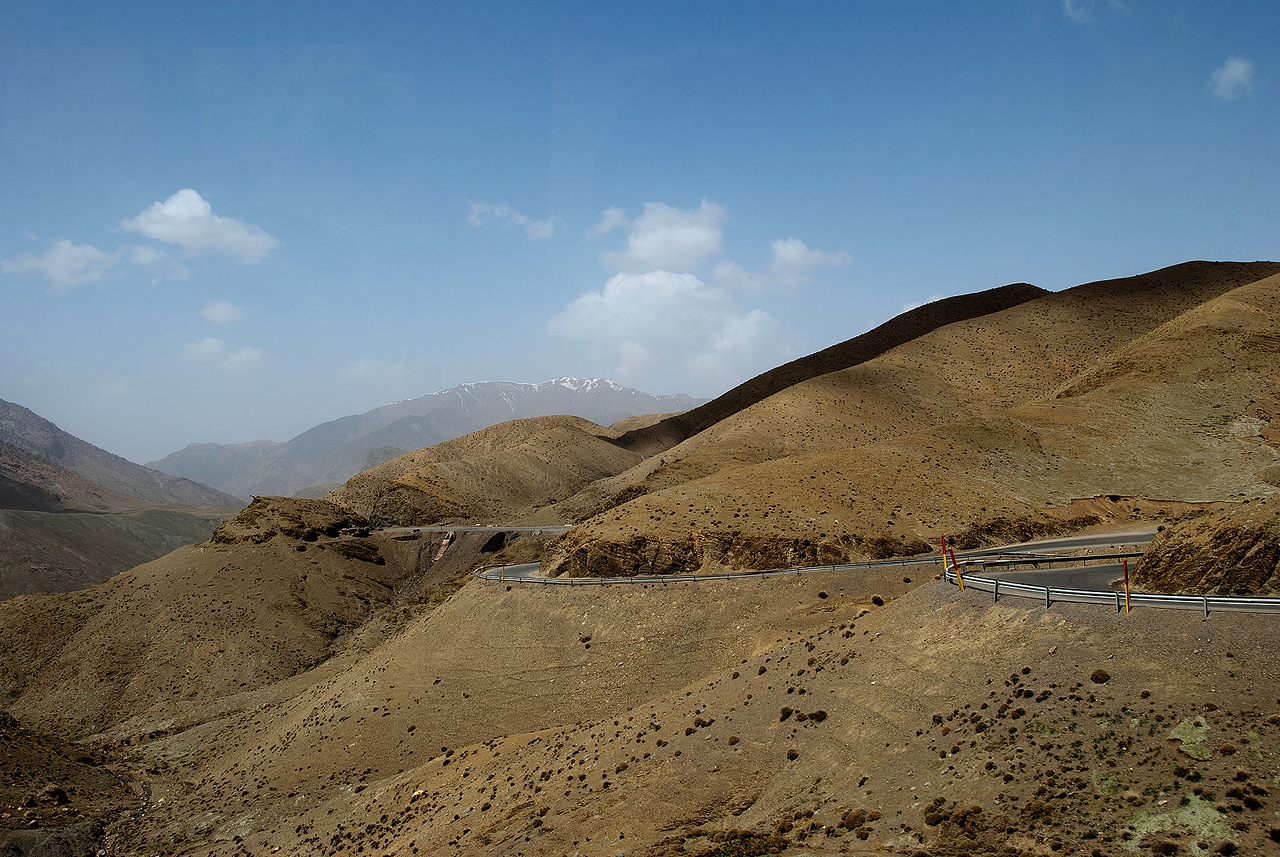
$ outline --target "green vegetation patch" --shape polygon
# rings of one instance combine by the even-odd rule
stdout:
[[[1182,753],[1192,758],[1203,761],[1211,759],[1211,751],[1204,744],[1208,731],[1208,726],[1201,716],[1193,719],[1183,719],[1169,734],[1168,739],[1180,741],[1180,749]]]
[[[1185,805],[1158,807],[1152,807],[1141,811],[1131,818],[1129,824],[1133,829],[1133,837],[1122,842],[1123,847],[1131,851],[1138,849],[1140,841],[1147,835],[1161,831],[1177,831],[1191,834],[1202,839],[1226,839],[1232,834],[1224,816],[1216,810],[1213,803],[1193,794]]]
[[[1102,773],[1094,770],[1091,775],[1092,785],[1096,793],[1100,796],[1112,796],[1118,793],[1121,788],[1118,778],[1115,773]]]

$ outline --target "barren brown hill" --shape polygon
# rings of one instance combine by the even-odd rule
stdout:
[[[613,478],[601,481],[551,514],[556,518],[579,519],[641,494],[734,468],[796,454],[849,449],[922,430],[963,417],[990,414],[1049,394],[1065,381],[1101,361],[1118,346],[1231,289],[1278,267],[1271,263],[1223,263],[1191,262],[1136,277],[1098,282],[1028,300],[1009,309],[940,327],[852,368],[803,381],[730,416],[692,438]]]
[[[299,542],[314,542],[322,537],[335,538],[350,529],[361,530],[366,536],[370,523],[365,519],[324,500],[276,497],[257,497],[244,509],[214,532],[210,541],[215,544],[223,545],[252,544],[284,544],[295,545]]]
[[[224,516],[217,510],[193,511],[171,508],[146,508],[136,511],[115,513],[0,511],[0,599],[38,592],[70,592],[98,584],[121,572],[164,555],[177,548],[207,539]]]
[[[170,720],[182,711],[242,694],[316,666],[336,651],[334,647],[393,599],[393,585],[412,574],[412,560],[405,569],[402,543],[378,536],[259,544],[248,541],[242,546],[193,545],[121,574],[83,593],[21,596],[0,604],[0,623],[6,630],[6,647],[0,667],[0,699],[21,722],[31,721],[56,734],[85,735],[145,713],[153,722]]]
[[[112,827],[114,853],[280,854],[712,854],[761,842],[783,854],[988,853],[1118,855],[1181,843],[1209,853],[1231,842],[1239,853],[1267,853],[1280,718],[1270,618],[1150,611],[1123,615],[1099,608],[1000,602],[938,582],[905,584],[895,570],[871,576],[848,574],[642,587],[513,588],[477,581],[376,648],[174,722],[161,706],[113,729],[116,763],[142,772],[151,796],[145,814]]]
[[[1104,348],[1117,335],[1137,335],[1187,309],[1230,288],[1280,273],[1280,264],[1269,262],[1238,263],[1195,261],[1141,275],[1086,284],[1056,295],[1026,283],[943,299],[906,312],[867,333],[763,373],[706,404],[671,417],[655,425],[630,431],[618,438],[620,445],[654,455],[702,432],[760,401],[811,379],[857,366],[939,329],[999,314],[1032,300],[1041,305],[1027,317],[1028,327],[1011,326],[1026,351],[1040,350],[1042,360],[1030,363],[1029,369],[1049,368],[1059,374],[1071,374],[1072,363],[1049,352],[1060,344],[1053,342],[1027,343],[1028,339],[1044,327],[1055,328],[1056,340],[1070,340],[1077,349],[1083,345],[1079,333],[1093,334],[1102,340],[1091,345]],[[971,337],[956,342],[949,356],[963,356],[966,347],[1000,345],[1002,341],[985,336],[982,326],[970,327]],[[1092,330],[1062,330],[1057,326],[1078,321]]]
[[[370,518],[408,525],[464,520],[501,523],[536,507],[564,499],[596,480],[621,472],[637,463],[641,457],[608,441],[615,433],[578,417],[542,417],[505,423],[397,458],[359,474],[325,498]]]
[[[1020,285],[946,301],[908,313],[870,333],[764,375],[701,408],[623,433],[614,444],[662,451],[642,461],[616,456],[598,439],[610,433],[583,421],[569,423],[587,436],[547,435],[548,420],[516,421],[392,460],[356,477],[329,498],[362,514],[405,525],[462,520],[535,524],[580,520],[644,494],[745,466],[801,454],[848,451],[966,417],[996,413],[1047,394],[1124,343],[1237,286],[1280,269],[1275,263],[1192,262],[1144,275],[1089,284],[1056,295]],[[672,436],[680,420],[702,421],[714,413],[725,418],[665,452],[653,439]],[[783,380],[798,382],[763,400],[757,396]],[[810,373],[851,364],[850,368],[813,377]]]
[[[1106,355],[1051,393],[1051,375],[1012,347],[994,360],[960,361],[956,390],[970,366],[1027,366],[1029,403],[982,411],[911,434],[870,443],[826,444],[819,438],[776,444],[774,460],[734,467],[735,460],[700,479],[649,492],[587,520],[562,538],[543,565],[551,573],[608,575],[833,561],[920,552],[946,534],[1009,530],[1012,520],[1077,519],[1076,527],[1103,521],[1096,511],[1071,506],[1107,495],[1192,502],[1233,501],[1274,492],[1266,473],[1280,461],[1270,420],[1280,413],[1275,378],[1280,376],[1280,351],[1275,344],[1280,277],[1270,277],[1220,294],[1129,342],[1113,333]],[[868,397],[893,400],[885,388],[923,387],[923,372],[895,374],[886,367]],[[780,436],[805,430],[803,415],[786,421],[761,417],[756,431]],[[803,390],[834,388],[839,374],[790,391],[779,398],[794,405]],[[980,321],[991,326],[978,341],[998,340],[1002,318],[998,315]],[[911,428],[911,418],[930,411],[903,406],[898,422]],[[1044,315],[1070,318],[1060,298]],[[1031,339],[1033,349],[1048,338],[1045,330]],[[1031,302],[1009,313],[1044,309]],[[928,336],[902,350],[928,346]],[[850,372],[877,372],[879,363]],[[937,384],[944,387],[948,370],[943,367]],[[1096,310],[1109,318],[1113,308],[1104,305]],[[864,431],[869,422],[844,428]],[[877,361],[898,359],[895,351]]]
[[[940,327],[967,319],[990,314],[1046,294],[1045,290],[1023,283],[970,294],[941,299],[906,312],[864,334],[768,371],[747,381],[708,403],[668,418],[656,424],[629,431],[618,439],[619,445],[647,454],[654,454],[677,444],[757,402],[803,381],[862,363]]]

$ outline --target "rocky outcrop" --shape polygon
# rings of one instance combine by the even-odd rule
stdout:
[[[983,547],[1012,544],[1039,539],[1047,539],[1074,533],[1104,522],[1098,515],[1082,515],[1065,518],[1057,518],[1041,513],[1034,516],[1015,518],[998,517],[987,521],[973,523],[962,532],[948,535],[946,544],[956,550],[971,550]]]
[[[920,554],[931,550],[928,544],[885,537],[825,537],[814,539],[751,535],[740,531],[725,533],[692,532],[684,539],[660,538],[637,535],[617,540],[597,538],[571,531],[552,544],[542,564],[543,570],[555,576],[572,577],[618,577],[733,572],[815,566]]]
[[[369,522],[363,517],[323,500],[276,497],[257,497],[250,505],[217,529],[211,539],[212,543],[225,545],[301,541],[315,541],[322,536],[334,538],[347,528],[369,528]]]
[[[1280,497],[1274,496],[1265,499],[1248,501],[1232,509],[1206,515],[1171,528],[1158,535],[1137,565],[1133,581],[1140,588],[1155,592],[1230,595],[1280,595]]]

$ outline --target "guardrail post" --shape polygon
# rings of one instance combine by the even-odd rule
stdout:
[[[1123,560],[1124,578],[1125,610],[1126,613],[1130,612],[1130,595],[1128,569],[1128,564],[1127,559]]]
[[[999,579],[994,579],[994,594],[993,603],[998,603],[999,593],[999,586],[1000,582]]]
[[[1046,608],[1050,608],[1050,588],[1045,586],[1045,598]]]
[[[1206,618],[1209,616],[1209,604],[1207,596],[1203,597],[1204,614]]]

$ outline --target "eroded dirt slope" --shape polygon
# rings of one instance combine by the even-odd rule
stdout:
[[[1152,591],[1171,593],[1274,596],[1280,592],[1280,500],[1274,496],[1244,503],[1229,509],[1197,517],[1159,534],[1135,569],[1134,581],[1137,586]]]

